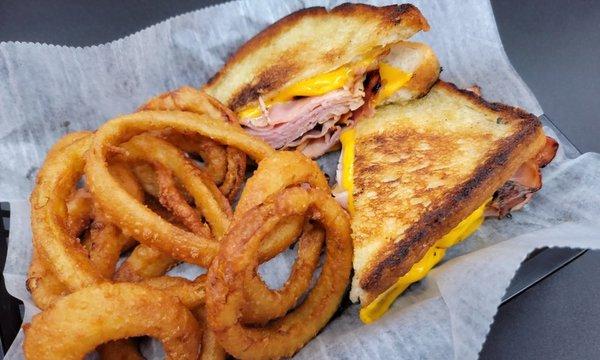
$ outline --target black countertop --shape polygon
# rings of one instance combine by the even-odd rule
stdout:
[[[600,91],[600,3],[596,1],[568,0],[550,1],[529,1],[492,1],[493,8],[505,49],[514,67],[533,91],[545,112],[568,138],[583,152],[600,152],[600,142],[597,138],[600,134],[600,102],[597,98]]]
[[[600,89],[600,2],[588,1],[505,1],[493,0],[492,4],[505,49],[515,68],[533,90],[545,111],[565,135],[583,152],[591,151],[600,152],[600,142],[596,140],[600,135],[600,101],[596,100]],[[599,358],[600,350],[596,335],[600,332],[600,285],[596,280],[600,275],[600,253],[589,251],[500,308],[481,355],[486,359],[528,359]],[[179,0],[175,2],[163,2],[146,0],[105,0],[90,2],[70,0],[57,0],[50,2],[39,0],[2,0],[0,4],[0,41],[28,41],[80,46],[107,42],[129,34],[172,16],[220,2],[213,0]]]
[[[513,300],[507,303],[500,308],[481,354],[482,359],[598,359],[600,355],[600,343],[597,339],[600,328],[600,306],[598,302],[600,287],[597,280],[600,273],[598,269],[600,253],[588,251],[579,258],[536,285],[532,287]]]
[[[600,153],[600,142],[596,140],[600,130],[600,102],[596,99],[600,90],[600,20],[600,3],[593,1],[574,0],[542,1],[494,0],[492,4],[505,48],[515,68],[534,92],[546,113],[582,152],[592,151]],[[173,16],[209,5],[224,2],[221,0],[179,0],[175,2],[144,0],[97,0],[89,3],[73,0],[56,0],[51,2],[40,0],[2,0],[0,4],[0,41],[28,41],[83,46],[108,42],[127,35]]]

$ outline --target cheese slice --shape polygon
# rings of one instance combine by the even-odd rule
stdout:
[[[349,213],[352,215],[354,214],[354,203],[353,199],[354,183],[353,179],[354,177],[354,168],[355,146],[356,132],[354,128],[347,128],[340,136],[340,141],[342,145],[341,160],[341,186],[347,193],[347,197],[348,201],[347,205]]]
[[[319,74],[291,85],[283,89],[272,98],[265,102],[267,106],[277,103],[285,102],[293,99],[297,96],[318,96],[343,87],[353,79],[353,69],[349,66],[343,66],[335,70],[323,74]],[[237,113],[240,118],[252,118],[260,116],[262,113],[260,107],[255,104],[245,107]]]
[[[319,96],[335,90],[341,89],[355,79],[356,69],[363,68],[367,68],[373,63],[384,50],[379,48],[372,51],[361,60],[351,64],[345,65],[327,73],[319,74],[293,84],[280,90],[276,95],[269,99],[265,99],[265,105],[268,106],[278,103],[290,101],[297,97]],[[407,73],[386,63],[382,63],[378,66],[382,83],[376,99],[376,104],[381,102],[393,94],[410,80],[412,76],[412,73]],[[247,106],[238,111],[237,115],[240,119],[253,118],[259,117],[262,113],[260,106],[255,103]]]
[[[399,278],[397,282],[368,305],[360,310],[359,316],[364,323],[368,324],[380,318],[389,308],[395,299],[403,293],[410,285],[423,279],[434,266],[441,261],[444,256],[447,249],[457,244],[467,238],[477,230],[484,220],[484,212],[487,202],[486,202],[461,222],[453,229],[433,245],[427,252],[423,258],[413,265],[406,274]]]
[[[412,73],[408,73],[387,63],[383,62],[379,65],[379,73],[381,80],[381,87],[378,92],[375,99],[375,104],[378,105],[391,96],[410,81],[412,77]]]
[[[407,273],[398,279],[396,283],[369,304],[360,310],[360,317],[363,322],[368,324],[380,318],[389,308],[395,299],[403,293],[410,285],[423,279],[432,268],[443,259],[446,250],[470,236],[483,223],[485,207],[489,201],[487,201],[461,222],[453,229],[434,244],[427,252],[422,259],[415,263]],[[343,189],[347,192],[348,204],[348,210],[352,216],[354,212],[353,192],[354,188],[354,160],[355,154],[356,132],[354,128],[348,128],[341,134],[340,139],[342,146],[340,183]]]

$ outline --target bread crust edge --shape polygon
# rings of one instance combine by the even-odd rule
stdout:
[[[203,89],[210,92],[210,88],[219,83],[224,75],[230,71],[245,58],[252,55],[256,48],[260,48],[267,45],[270,41],[286,31],[302,19],[306,17],[319,17],[331,14],[342,16],[378,17],[382,19],[382,23],[394,26],[401,22],[408,27],[428,31],[430,27],[418,8],[411,4],[391,5],[379,7],[365,4],[344,3],[329,10],[324,7],[311,7],[299,10],[282,18],[266,28],[249,40],[230,56],[222,68],[212,77],[207,82]],[[234,94],[226,104],[229,108],[237,109],[255,100],[252,88]],[[278,87],[273,80],[273,87],[270,91],[274,90]]]
[[[457,88],[454,84],[439,80],[435,85],[442,86],[445,90],[454,92],[479,106],[498,112],[498,116],[510,121],[517,121],[519,128],[513,135],[502,140],[499,151],[476,168],[473,177],[446,197],[442,205],[422,218],[406,232],[405,241],[390,244],[379,251],[379,253],[388,255],[378,260],[376,264],[359,278],[360,296],[361,305],[366,306],[396,282],[400,276],[408,272],[414,263],[424,256],[426,251],[439,239],[480,206],[515,173],[520,165],[534,156],[544,147],[545,137],[539,118],[518,108],[498,103],[490,103],[470,91]]]

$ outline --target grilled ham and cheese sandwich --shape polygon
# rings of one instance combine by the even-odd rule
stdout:
[[[409,4],[378,7],[361,4],[344,4],[329,10],[320,7],[301,10],[283,18],[261,32],[242,46],[203,89],[236,112],[242,125],[252,134],[265,140],[276,148],[297,148],[310,157],[317,157],[336,146],[342,129],[348,126],[362,114],[369,114],[375,105],[384,103],[391,99],[406,101],[424,95],[438,78],[440,66],[432,50],[426,45],[404,41],[418,32],[430,29],[428,23],[417,8]],[[378,97],[373,96],[377,89]]]
[[[475,93],[458,89],[452,84],[438,81],[426,96],[406,103],[394,103],[378,107],[370,118],[364,118],[342,134],[342,151],[337,181],[344,191],[337,197],[344,199],[352,216],[352,234],[354,246],[354,275],[350,298],[361,303],[360,319],[368,323],[380,317],[389,307],[395,298],[411,284],[422,279],[444,256],[445,250],[469,236],[483,221],[485,215],[504,216],[512,209],[522,207],[541,186],[540,168],[553,159],[557,146],[556,142],[544,135],[540,122],[535,116],[505,105],[487,103]]]
[[[378,7],[361,4],[344,4],[332,9],[311,8],[298,11],[276,22],[243,45],[203,89],[236,112],[243,127],[250,133],[265,140],[277,149],[297,149],[311,157],[318,157],[342,142],[336,198],[347,207],[352,216],[352,233],[354,245],[354,271],[351,298],[362,303],[361,319],[369,323],[382,315],[397,296],[411,284],[423,278],[443,257],[446,249],[463,240],[476,230],[486,216],[502,217],[524,205],[541,186],[540,168],[552,159],[556,151],[556,142],[544,136],[539,121],[532,115],[508,106],[487,103],[473,92],[459,90],[452,85],[438,80],[441,65],[429,45],[406,41],[419,31],[429,31],[429,25],[417,8],[409,4]]]

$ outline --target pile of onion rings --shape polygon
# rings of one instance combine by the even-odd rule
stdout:
[[[26,358],[79,359],[96,349],[102,359],[142,359],[137,343],[138,337],[149,336],[162,341],[168,359],[224,359],[228,354],[241,359],[272,359],[292,356],[328,323],[342,300],[350,278],[352,253],[348,215],[333,199],[326,179],[316,163],[297,152],[274,151],[268,144],[247,134],[240,128],[234,114],[217,101],[199,90],[187,87],[155,97],[132,114],[109,120],[96,131],[67,134],[50,149],[30,198],[34,252],[26,285],[41,312],[25,327],[24,351]],[[297,258],[287,282],[279,289],[270,289],[257,272],[258,266],[297,244]],[[209,272],[192,280],[168,275],[167,271],[183,262],[202,267]],[[246,180],[248,157],[258,166],[253,175]]]

